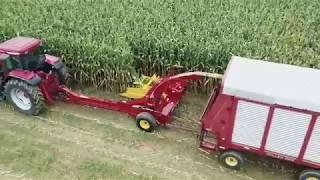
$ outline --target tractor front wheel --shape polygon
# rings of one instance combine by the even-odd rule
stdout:
[[[32,86],[21,80],[13,79],[11,79],[6,83],[4,92],[7,100],[11,104],[19,111],[26,114],[31,115],[38,115],[43,108],[44,106],[44,100],[43,95],[39,88],[36,86]]]
[[[153,132],[158,125],[155,118],[154,117],[154,116],[147,112],[143,112],[139,113],[136,117],[136,124],[138,127],[140,129],[147,132]]]

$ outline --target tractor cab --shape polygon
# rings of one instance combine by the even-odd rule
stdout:
[[[46,73],[55,72],[59,77],[59,81],[64,84],[64,77],[66,74],[64,65],[61,59],[57,57],[45,54],[42,44],[41,40],[33,38],[27,37],[15,37],[4,42],[0,43],[0,54],[3,54],[1,68],[3,73],[2,78],[5,80],[10,72],[12,76],[14,76],[25,80],[26,76],[33,77],[32,73],[36,73],[37,71],[41,71]],[[24,73],[22,76],[22,72]]]
[[[3,64],[8,70],[15,69],[21,69],[25,70],[34,71],[39,69],[43,63],[45,59],[45,57],[42,46],[41,45],[41,41],[37,39],[25,37],[17,37],[12,39],[11,39],[0,44],[0,53],[2,53],[11,56],[6,58],[5,63]]]

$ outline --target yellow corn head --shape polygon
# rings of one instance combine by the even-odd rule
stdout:
[[[128,87],[126,91],[125,92],[120,94],[122,96],[129,98],[136,99],[144,97],[151,87],[153,86],[154,82],[158,81],[161,78],[156,75],[154,73],[154,75],[150,77],[148,76],[144,76],[144,75],[140,78],[133,82],[133,87]]]

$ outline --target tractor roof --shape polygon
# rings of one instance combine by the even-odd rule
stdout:
[[[308,110],[320,112],[320,87],[319,83],[320,75],[320,70],[285,64],[281,64],[233,56],[224,75],[223,84],[223,94],[234,96],[250,100],[273,104],[277,104],[292,107]]]
[[[4,42],[0,43],[0,52],[1,52],[9,54],[18,55],[26,53],[26,52],[31,51],[35,48],[39,47],[40,43],[41,45],[41,40],[33,38],[25,37],[17,37],[13,38]]]

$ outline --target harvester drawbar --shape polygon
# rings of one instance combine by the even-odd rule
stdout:
[[[163,77],[156,81],[149,91],[141,98],[130,100],[115,101],[106,99],[102,99],[94,97],[90,97],[80,94],[74,92],[65,86],[60,84],[57,88],[58,92],[63,95],[63,100],[67,102],[95,107],[117,111],[129,114],[132,117],[136,119],[137,126],[141,129],[145,131],[150,132],[154,130],[158,125],[165,125],[170,122],[170,118],[172,114],[174,107],[178,104],[182,97],[187,87],[187,82],[191,80],[199,80],[205,77],[220,78],[219,74],[208,73],[204,72],[189,72],[171,76]],[[44,91],[48,91],[46,88]],[[55,97],[49,97],[53,99]]]
[[[18,110],[23,113],[35,115],[39,114],[45,102],[48,104],[54,103],[57,99],[61,99],[66,102],[112,110],[126,113],[136,119],[137,126],[144,131],[151,132],[159,125],[165,125],[169,122],[174,108],[178,103],[182,97],[187,87],[187,82],[193,80],[198,80],[207,77],[220,78],[222,75],[202,72],[190,72],[160,78],[156,76],[152,77],[145,77],[141,82],[142,88],[129,88],[131,92],[122,93],[125,96],[130,97],[134,100],[128,100],[116,101],[94,97],[90,97],[74,92],[65,86],[64,82],[65,68],[60,58],[49,55],[42,52],[41,41],[37,39],[24,37],[16,37],[0,44],[0,93],[3,93],[5,98]]]

